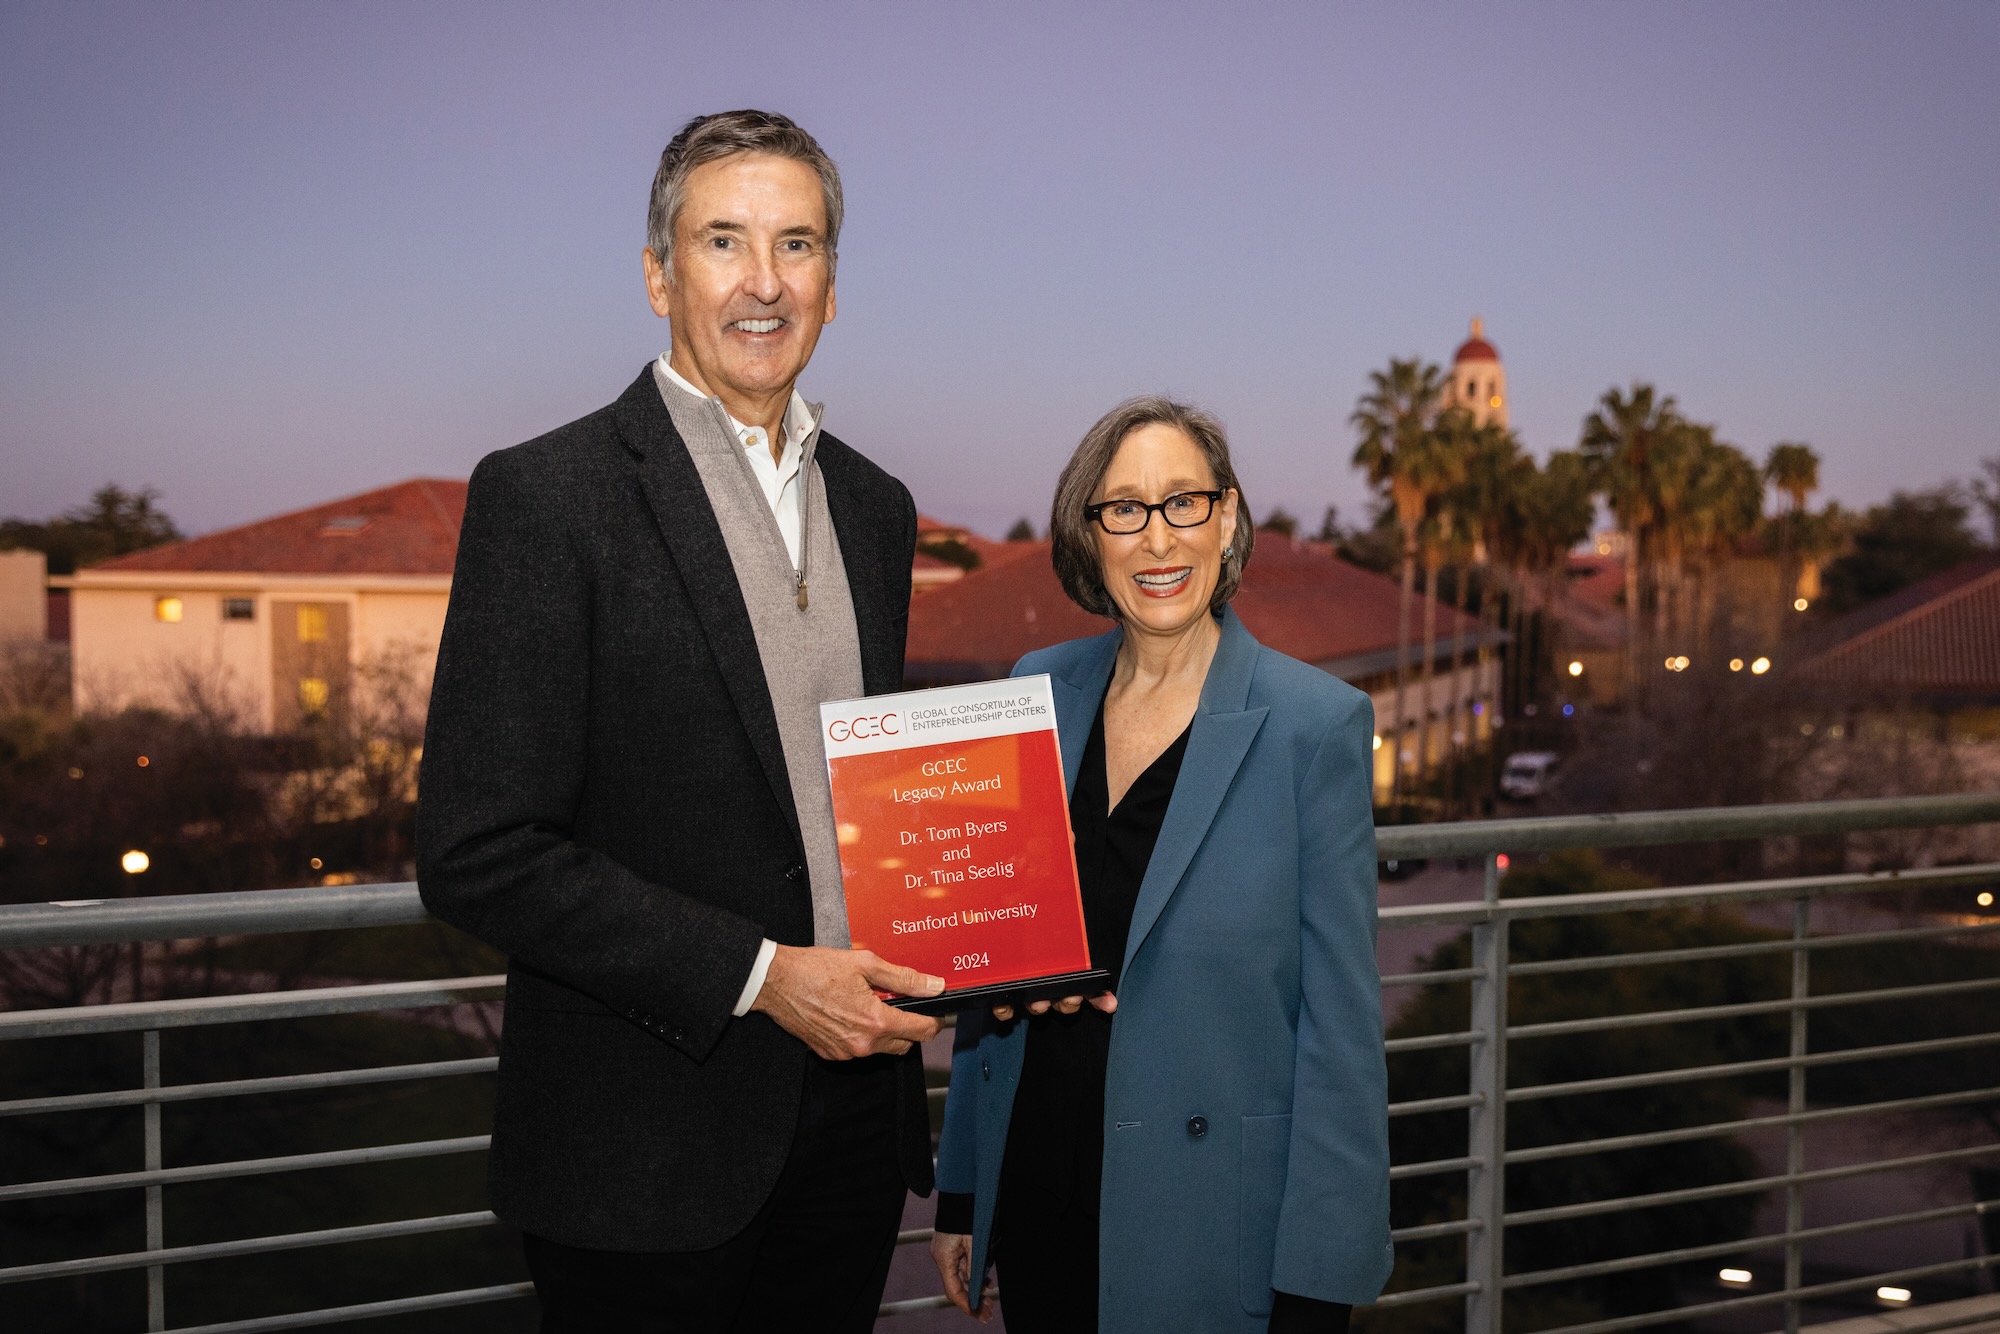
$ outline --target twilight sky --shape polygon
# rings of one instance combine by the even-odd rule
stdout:
[[[1252,508],[1361,515],[1348,415],[1369,371],[1397,354],[1447,361],[1477,312],[1508,367],[1516,427],[1536,452],[1573,444],[1581,418],[1607,386],[1645,377],[1758,456],[1780,438],[1818,447],[1828,493],[1851,505],[1967,473],[2000,445],[1989,395],[2000,377],[2000,4],[956,4],[36,3],[8,0],[0,30],[0,515],[46,516],[107,480],[158,485],[184,529],[203,531],[417,475],[464,476],[480,456],[602,406],[666,343],[639,281],[646,191],[661,145],[689,115],[751,104],[788,112],[812,130],[842,166],[849,204],[839,275],[840,311],[803,383],[834,431],[906,479],[924,510],[996,535],[1020,513],[1043,523],[1056,469],[1088,424],[1123,396],[1165,389],[1213,407],[1229,425]]]

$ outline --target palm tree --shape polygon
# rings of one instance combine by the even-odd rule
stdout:
[[[1438,496],[1433,517],[1437,554],[1454,568],[1454,625],[1450,655],[1452,688],[1445,721],[1447,764],[1445,798],[1448,809],[1453,802],[1461,736],[1468,735],[1464,713],[1465,692],[1460,682],[1473,569],[1486,566],[1496,530],[1503,524],[1509,475],[1522,460],[1518,438],[1495,423],[1478,424],[1460,408],[1441,413],[1437,430],[1450,455],[1451,484]],[[1431,713],[1429,673],[1425,686],[1425,715]],[[1426,588],[1433,593],[1427,616],[1435,603],[1435,575]],[[1482,598],[1482,617],[1491,598]],[[1483,669],[1486,653],[1481,645],[1480,664]],[[1427,660],[1431,657],[1427,624]]]
[[[1771,447],[1764,464],[1763,477],[1774,487],[1790,498],[1790,512],[1797,513],[1804,509],[1807,495],[1819,486],[1820,458],[1807,443],[1781,442]]]
[[[1578,450],[1589,463],[1594,488],[1606,496],[1627,543],[1625,562],[1627,639],[1626,650],[1627,687],[1637,697],[1639,686],[1641,588],[1640,563],[1656,553],[1659,510],[1656,489],[1656,453],[1677,433],[1681,420],[1673,397],[1657,395],[1652,385],[1635,381],[1628,394],[1612,387],[1600,399],[1599,406],[1584,419]]]
[[[1370,385],[1350,419],[1360,437],[1352,462],[1366,472],[1370,484],[1385,492],[1393,508],[1402,539],[1402,551],[1392,752],[1390,805],[1395,806],[1401,789],[1401,753],[1409,663],[1410,617],[1422,525],[1446,468],[1434,427],[1446,386],[1439,366],[1416,359],[1391,359],[1387,370],[1370,372]]]
[[[1786,514],[1779,524],[1779,557],[1782,583],[1795,597],[1810,595],[1803,590],[1803,572],[1794,558],[1794,550],[1804,518],[1807,494],[1819,487],[1820,456],[1808,445],[1796,442],[1781,442],[1772,446],[1764,464],[1763,479],[1788,497],[1790,504]]]
[[[1525,633],[1528,602],[1544,614],[1545,624],[1555,609],[1566,579],[1570,552],[1588,537],[1595,516],[1596,466],[1577,451],[1553,451],[1544,467],[1536,468],[1530,459],[1518,473],[1510,495],[1507,556],[1519,588],[1516,642],[1521,643]],[[1517,675],[1517,681],[1532,674],[1532,664],[1525,664],[1524,672]]]
[[[1705,653],[1715,618],[1716,586],[1722,564],[1741,538],[1755,531],[1763,517],[1764,477],[1755,463],[1738,448],[1715,439],[1712,432],[1703,434],[1691,487],[1683,534],[1685,552],[1695,565],[1697,593],[1694,634],[1698,653]]]

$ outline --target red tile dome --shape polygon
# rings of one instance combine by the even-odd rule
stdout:
[[[1470,338],[1459,347],[1454,357],[1454,364],[1475,361],[1499,362],[1499,358],[1496,349],[1483,338],[1483,322],[1476,316],[1472,321]]]

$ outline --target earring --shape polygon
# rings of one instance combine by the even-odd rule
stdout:
[[[1233,545],[1224,547],[1222,555],[1225,560],[1233,558]]]

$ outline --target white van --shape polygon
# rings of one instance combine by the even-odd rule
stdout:
[[[1526,800],[1539,796],[1546,790],[1551,772],[1560,758],[1555,752],[1535,751],[1513,753],[1507,760],[1500,779],[1501,790],[1509,799]]]

